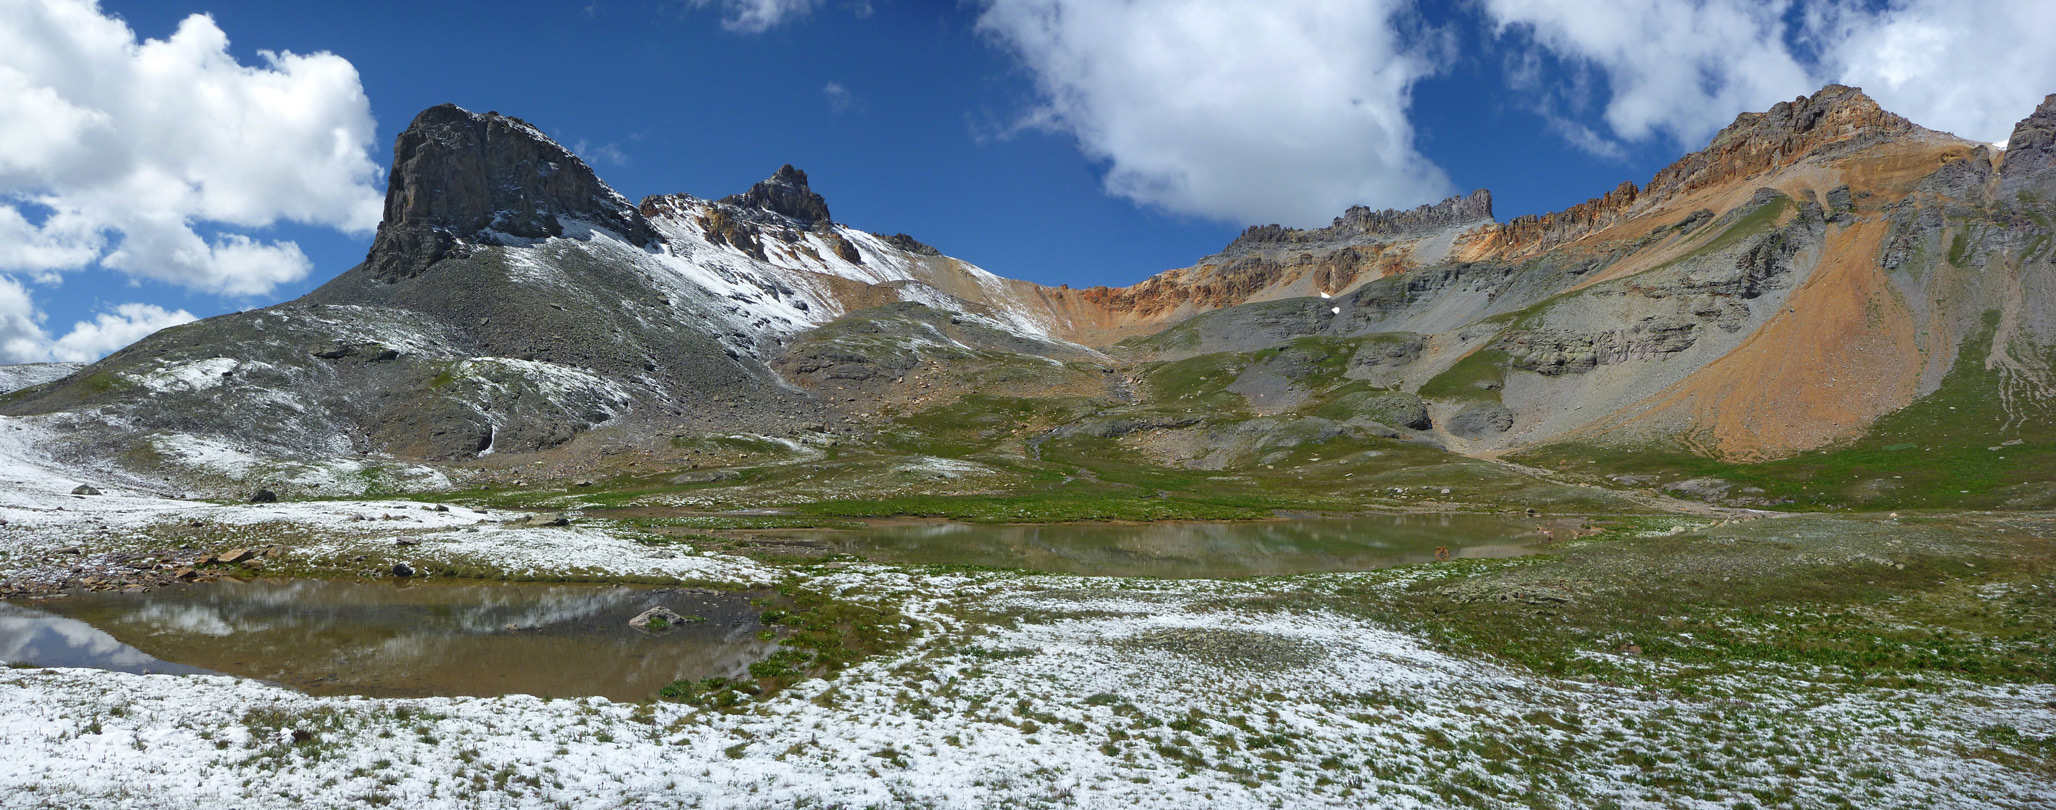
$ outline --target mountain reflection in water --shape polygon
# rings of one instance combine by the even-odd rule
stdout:
[[[139,594],[97,593],[52,600],[38,606],[63,617],[69,633],[89,632],[150,661],[150,656],[218,672],[270,681],[312,693],[386,696],[534,694],[541,696],[597,695],[622,700],[643,699],[679,678],[738,677],[776,645],[757,638],[759,613],[748,594],[689,589],[615,586],[293,580],[197,584]],[[686,616],[705,618],[652,633],[630,627],[627,621],[648,608],[662,605]],[[45,665],[115,668],[113,656],[75,662],[0,656],[6,660]]]

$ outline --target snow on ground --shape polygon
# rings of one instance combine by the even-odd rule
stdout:
[[[858,564],[800,573],[808,586],[848,600],[896,606],[923,631],[914,645],[726,713],[676,704],[500,697],[399,700],[313,697],[243,679],[56,669],[0,669],[0,807],[248,808],[293,807],[963,807],[1655,807],[1827,806],[1962,808],[2056,806],[2056,787],[2004,747],[2009,739],[2056,736],[2056,685],[1989,686],[1932,680],[1905,689],[1855,686],[1795,671],[1763,670],[1703,679],[1702,694],[1688,696],[1556,680],[1434,650],[1417,637],[1327,608],[1337,588],[1403,588],[1411,570],[1232,582],[1131,580],[977,572],[940,573]],[[219,527],[242,544],[282,543],[286,561],[435,565],[526,575],[599,575],[769,583],[792,572],[599,526],[524,527],[516,514],[395,500],[214,505],[108,487],[103,496],[70,496],[78,482],[38,453],[33,422],[0,421],[0,576],[42,563],[58,547],[82,547],[87,555],[152,547],[166,525]]]
[[[210,358],[188,363],[163,365],[151,372],[136,378],[138,382],[151,392],[163,393],[202,390],[219,386],[225,377],[232,375],[242,363],[232,358]],[[251,367],[259,367],[265,364],[251,363]]]
[[[6,393],[60,379],[73,373],[84,367],[85,363],[27,363],[23,364],[0,364],[0,393]]]
[[[647,705],[524,697],[391,700],[310,697],[244,680],[56,670],[0,670],[0,805],[11,807],[453,807],[1446,807],[1739,807],[1749,805],[1955,808],[2048,806],[2056,787],[1971,751],[1980,730],[2004,724],[2035,735],[2056,731],[2047,707],[2056,687],[1825,691],[1805,682],[1735,682],[1719,697],[1688,698],[1548,680],[1435,652],[1412,637],[1326,611],[1237,609],[1237,596],[1355,582],[1347,576],[1278,583],[1137,582],[991,574],[922,575],[863,565],[815,582],[856,599],[897,601],[927,630],[918,645],[728,714],[661,702]]]
[[[400,559],[426,571],[432,565],[492,571],[513,576],[576,572],[592,576],[627,576],[762,583],[778,579],[769,569],[740,558],[699,555],[684,545],[649,546],[628,537],[576,527],[527,527],[518,524],[530,513],[445,506],[441,512],[430,502],[383,500],[290,501],[259,504],[224,504],[168,498],[87,476],[69,475],[43,453],[41,442],[47,439],[34,421],[0,417],[0,580],[61,548],[76,548],[86,555],[156,549],[167,526],[218,533],[237,545],[283,544],[285,556],[311,562],[329,562],[361,555],[387,561]],[[190,457],[229,466],[256,463],[247,453],[192,440]],[[395,541],[402,536],[419,543],[397,556]],[[82,483],[99,489],[99,495],[72,495]],[[327,469],[309,467],[308,476]]]

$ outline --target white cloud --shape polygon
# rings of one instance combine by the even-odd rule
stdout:
[[[53,342],[41,325],[47,318],[35,305],[27,289],[15,279],[0,275],[0,363],[46,362],[50,361],[81,362],[95,360],[163,328],[193,321],[195,317],[184,310],[168,311],[156,305],[137,303],[120,304],[111,312],[100,312],[94,320],[75,323],[71,331]]]
[[[832,112],[839,113],[854,109],[857,105],[857,101],[853,93],[840,83],[831,81],[824,86],[822,91],[828,102]]]
[[[1665,137],[1686,148],[1698,148],[1736,115],[1811,92],[1831,81],[1861,87],[1885,108],[1926,126],[1983,141],[2001,141],[2056,85],[2056,51],[2046,47],[2047,32],[2056,30],[2056,3],[2041,0],[1895,0],[1884,4],[1847,0],[1483,0],[1486,17],[1509,41],[1551,54],[1572,69],[1596,68],[1608,81],[1602,121],[1615,136],[1636,142]],[[1558,134],[1582,146],[1593,142],[1583,132],[1552,124]],[[1508,71],[1518,84],[1531,63],[1520,63]]]
[[[629,161],[629,156],[616,144],[611,142],[594,145],[581,138],[576,141],[572,151],[582,157],[590,164],[606,163],[616,166],[625,166]]]
[[[761,33],[775,26],[806,17],[822,4],[822,0],[684,0],[688,8],[699,9],[712,7],[721,10],[723,27],[733,32],[752,34]]]
[[[19,281],[0,275],[0,362],[12,363],[37,362],[48,359],[48,336],[41,327],[43,315],[34,305],[28,292]]]
[[[368,233],[380,219],[379,169],[369,153],[375,127],[357,73],[350,63],[336,55],[262,52],[263,66],[242,66],[227,52],[227,36],[208,16],[188,16],[166,40],[144,40],[89,0],[0,0],[0,270],[47,275],[100,261],[108,267],[201,290],[238,295],[262,294],[307,274],[307,260],[292,242],[266,242],[235,232],[290,221]],[[203,222],[221,234],[205,240],[194,229]]]
[[[1647,140],[1663,134],[1682,144],[1700,145],[1742,111],[1760,109],[1812,89],[1814,82],[1786,47],[1784,15],[1789,3],[1752,0],[1484,0],[1485,11],[1501,33],[1525,38],[1557,55],[1596,64],[1606,76],[1612,94],[1604,109],[1605,124],[1616,134],[1630,140]]]
[[[1023,121],[1070,134],[1089,157],[1108,162],[1105,186],[1113,194],[1170,211],[1241,223],[1324,224],[1351,204],[1407,206],[1436,198],[1452,189],[1446,176],[1416,151],[1407,112],[1413,83],[1438,71],[1442,38],[1431,31],[1403,30],[1411,5],[1405,0],[991,0],[977,26],[1015,53],[1033,77],[1043,103]]]
[[[152,304],[129,303],[118,305],[113,313],[101,312],[93,321],[76,323],[72,331],[55,341],[48,352],[54,360],[69,362],[84,362],[95,360],[164,328],[194,321],[195,317],[184,310],[168,311]]]
[[[1826,44],[1823,62],[1842,83],[1863,87],[1879,104],[1920,124],[1979,141],[1998,142],[2009,138],[2014,125],[2031,113],[2047,94],[2056,93],[2056,50],[2048,45],[2056,26],[2056,4],[2045,0],[1910,0],[1903,0],[1875,13],[1842,3],[1824,4],[1812,17],[1813,36]]]

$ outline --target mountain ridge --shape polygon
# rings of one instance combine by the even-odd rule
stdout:
[[[787,164],[747,191],[712,200],[674,193],[628,203],[571,153],[522,120],[447,106],[427,110],[397,139],[386,221],[365,261],[298,301],[162,332],[61,380],[8,395],[0,410],[69,421],[99,457],[170,469],[185,435],[275,457],[395,457],[505,474],[527,457],[584,470],[595,464],[661,468],[697,436],[749,433],[809,447],[840,441],[894,447],[892,436],[946,429],[924,415],[1001,400],[1057,409],[1021,425],[1175,467],[1249,464],[1270,441],[1393,441],[1480,458],[1642,445],[1724,462],[1761,463],[1861,439],[1881,420],[1948,391],[1970,362],[1995,370],[2007,426],[1988,431],[1995,446],[2048,406],[2056,344],[2056,271],[2049,267],[2046,195],[2056,168],[2056,95],[2021,122],[2013,154],[1917,127],[1852,88],[1832,86],[1737,121],[1651,178],[1562,211],[1497,222],[1484,189],[1401,212],[1351,208],[1322,229],[1249,228],[1215,254],[1124,288],[1065,289],[1002,278],[901,235],[881,236],[836,223],[802,171]],[[1170,383],[1198,362],[1221,388]]]

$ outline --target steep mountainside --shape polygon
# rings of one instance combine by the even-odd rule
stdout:
[[[1364,492],[1411,467],[1416,485],[1537,473],[1450,460],[1513,458],[1589,484],[1648,486],[1741,503],[2056,503],[2055,386],[2056,96],[2021,123],[2005,150],[1916,127],[1851,88],[1833,86],[1737,121],[1640,187],[1632,183],[1562,212],[1497,222],[1484,190],[1403,212],[1352,208],[1323,229],[1250,228],[1217,254],[1126,288],[1063,289],[1000,278],[901,235],[881,236],[838,224],[803,172],[787,166],[745,192],[716,200],[668,194],[629,204],[570,153],[518,119],[438,106],[398,137],[385,218],[367,260],[301,300],[166,330],[60,380],[8,394],[0,409],[42,420],[75,458],[155,475],[234,467],[233,479],[334,478],[335,459],[369,479],[380,465],[426,462],[488,476],[655,472],[710,461],[707,438],[726,436],[797,459],[859,447],[881,459],[940,454],[973,466],[1000,492],[1072,463],[1272,475],[1277,465],[1338,464],[1332,479]],[[1120,484],[1144,498],[1175,476]],[[1061,481],[1112,486],[1083,467]]]
[[[143,468],[214,467],[226,455],[263,468],[259,459],[393,458],[443,462],[551,450],[583,437],[593,448],[661,446],[670,435],[737,432],[801,437],[825,430],[836,411],[768,366],[793,335],[857,309],[908,300],[943,307],[1007,333],[1036,339],[1054,330],[1054,316],[1037,302],[1035,285],[1006,281],[903,236],[881,237],[834,223],[802,173],[788,166],[745,193],[713,202],[682,195],[655,197],[633,206],[598,179],[584,162],[519,119],[443,106],[424,111],[398,139],[385,217],[366,261],[297,301],[166,330],[53,384],[20,392],[5,403],[9,414],[46,414],[67,432],[73,452]]]
[[[1964,362],[2004,374],[2006,421],[2023,423],[2051,389],[2052,297],[2044,126],[2056,111],[2049,103],[2021,125],[2010,153],[1915,127],[1850,88],[1832,87],[1759,114],[1744,114],[1705,150],[1683,158],[1640,189],[1631,184],[1566,212],[1473,227],[1458,234],[1446,260],[1364,283],[1332,302],[1302,298],[1227,308],[1125,345],[1142,358],[1176,359],[1227,350],[1244,351],[1295,339],[1404,335],[1418,344],[1397,387],[1428,395],[1440,412],[1486,416],[1445,432],[1451,446],[1476,453],[1556,442],[1659,443],[1709,456],[1744,461],[1780,458],[1861,436],[1880,418],[1934,392]],[[1325,245],[1302,253],[1301,264],[1317,263],[1347,249]],[[1291,239],[1319,244],[1317,232],[1287,232]]]

